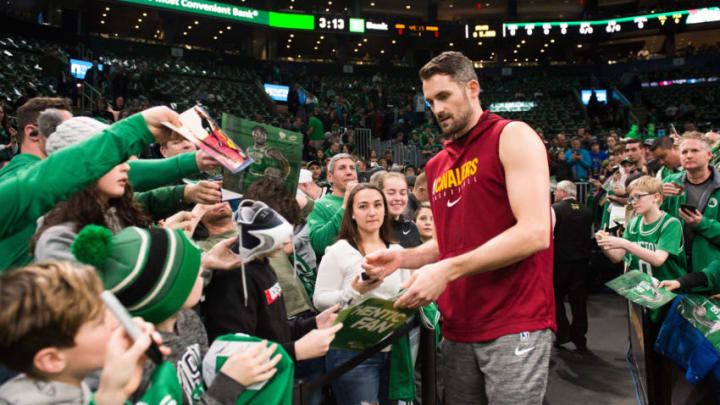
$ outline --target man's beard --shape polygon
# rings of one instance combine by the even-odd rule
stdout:
[[[457,116],[454,114],[446,114],[436,117],[439,123],[439,121],[448,116],[452,117],[453,121],[452,125],[446,129],[440,126],[443,134],[448,136],[452,139],[457,139],[465,134],[460,131],[463,131],[468,125],[473,112],[471,107],[469,98],[465,94],[464,96],[466,102],[465,106],[468,108],[464,111],[460,112]]]
[[[463,114],[456,117],[451,115],[453,120],[453,122],[449,127],[445,128],[441,126],[442,133],[455,140],[465,134],[461,132],[467,127],[470,120],[472,114],[472,110],[468,108]],[[445,118],[446,116],[441,117]]]

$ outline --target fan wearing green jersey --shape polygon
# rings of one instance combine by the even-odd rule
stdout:
[[[637,216],[630,220],[622,238],[610,236],[601,231],[596,234],[598,244],[610,260],[616,263],[624,259],[628,270],[640,270],[660,280],[676,279],[686,274],[686,260],[683,240],[682,225],[678,219],[666,213],[660,209],[663,199],[662,180],[648,176],[644,176],[632,182],[628,188],[629,192],[628,202],[632,204]]]
[[[596,234],[598,244],[611,261],[618,262],[624,259],[627,270],[639,270],[648,274],[660,281],[679,278],[685,274],[687,269],[682,226],[680,220],[661,210],[660,207],[663,202],[663,189],[662,180],[648,176],[643,176],[631,182],[627,189],[629,196],[628,200],[637,215],[633,219],[626,218],[627,226],[622,238],[610,236],[602,232]],[[658,353],[650,349],[657,338],[667,307],[642,312],[643,324],[642,330],[645,347],[649,351],[646,364],[651,384],[650,390],[670,384],[666,374],[669,360]]]

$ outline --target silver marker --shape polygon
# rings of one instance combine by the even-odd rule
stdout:
[[[112,292],[106,290],[101,293],[100,297],[106,306],[113,314],[131,338],[134,341],[138,340],[144,333],[141,329],[132,319],[126,308],[122,304]],[[163,361],[163,357],[156,342],[151,337],[151,345],[146,351],[147,356],[157,365],[160,365]]]

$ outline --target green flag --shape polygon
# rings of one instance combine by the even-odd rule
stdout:
[[[245,170],[235,175],[225,169],[223,175],[223,187],[241,193],[253,182],[265,176],[274,176],[282,178],[285,182],[287,188],[294,194],[297,190],[303,145],[303,134],[240,118],[224,112],[222,119],[222,128],[225,134],[242,148],[248,156],[253,159],[253,163]]]
[[[675,298],[676,294],[668,291],[664,288],[658,289],[654,284],[651,276],[638,270],[632,270],[606,283],[606,285],[614,290],[619,294],[625,297],[629,300],[650,309],[656,309],[661,307]]]
[[[717,305],[718,301],[709,299],[703,296],[694,294],[688,294],[681,302],[677,309],[680,314],[689,322],[720,352],[720,307]]]

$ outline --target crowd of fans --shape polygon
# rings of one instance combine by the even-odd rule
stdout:
[[[400,269],[382,280],[363,278],[362,259],[373,251],[416,247],[436,237],[424,164],[445,147],[446,137],[440,133],[420,91],[409,84],[387,95],[392,79],[381,73],[340,88],[333,79],[301,75],[288,96],[288,114],[258,114],[253,118],[305,134],[298,188],[289,191],[282,180],[266,176],[248,185],[241,201],[222,201],[221,183],[216,180],[219,163],[161,125],[177,121],[177,113],[166,107],[151,107],[157,87],[155,71],[146,66],[129,75],[121,62],[100,71],[96,60],[84,79],[103,94],[83,116],[72,116],[78,104],[71,98],[32,97],[31,90],[0,106],[0,192],[2,196],[0,232],[0,399],[47,401],[50,390],[31,390],[37,381],[49,381],[54,395],[85,403],[91,400],[101,404],[141,401],[153,390],[152,378],[162,370],[142,355],[154,340],[177,372],[183,403],[229,403],[242,394],[255,395],[254,384],[279,376],[261,390],[286,398],[294,382],[285,371],[290,363],[296,379],[310,379],[349,360],[355,353],[329,347],[342,325],[334,323],[339,309],[369,298],[393,299],[410,277],[410,269]],[[587,350],[586,280],[573,270],[588,263],[591,249],[591,232],[608,259],[651,274],[671,290],[717,292],[719,247],[716,193],[720,190],[720,133],[699,133],[693,123],[686,124],[682,134],[659,135],[638,129],[605,131],[600,121],[622,129],[627,123],[627,111],[615,104],[600,107],[595,99],[588,108],[590,125],[550,137],[537,128],[547,150],[555,200],[555,285],[558,326],[557,347],[572,341],[581,352]],[[331,383],[336,402],[349,405],[368,398],[389,401],[412,401],[415,393],[390,384],[391,352],[383,351]],[[134,341],[115,328],[116,320],[106,315],[99,298],[101,290],[113,291],[147,333]],[[253,350],[231,352],[210,378],[197,370],[206,361],[215,361],[213,346],[235,332],[263,339]],[[417,148],[423,157],[419,165],[396,160],[393,153],[359,152],[356,132],[362,128],[381,141]],[[697,117],[690,98],[668,118],[690,120]],[[199,86],[192,96],[221,108],[223,101]],[[573,320],[569,322],[564,311],[564,296],[570,298]],[[321,404],[324,392],[311,393],[309,403]],[[656,310],[649,317],[658,326],[665,314]],[[550,96],[534,91],[532,99]]]
[[[554,204],[555,242],[554,274],[558,330],[556,347],[572,341],[581,352],[587,350],[586,342],[587,324],[586,300],[592,278],[596,277],[599,269],[597,260],[592,275],[580,269],[590,268],[594,241],[611,263],[624,262],[625,270],[639,270],[652,276],[656,286],[677,292],[713,295],[718,293],[716,282],[720,243],[715,232],[719,219],[717,214],[718,166],[720,159],[720,134],[714,131],[698,132],[693,124],[686,124],[684,133],[643,139],[637,133],[623,139],[612,133],[603,139],[593,138],[581,128],[568,144],[565,134],[559,134],[549,143],[551,171],[557,179]],[[654,343],[669,311],[668,306],[648,312],[648,327],[644,327],[645,342],[663,348],[652,351],[647,367],[652,383],[648,393],[656,400],[668,396],[672,363],[662,353],[677,361],[670,353],[677,353],[678,347],[665,343]],[[718,398],[717,381],[711,376],[705,380]],[[564,303],[567,297],[572,311],[572,321],[568,320]],[[697,346],[691,345],[682,349],[692,351]],[[620,274],[617,266],[610,277]],[[679,363],[687,369],[688,363]]]
[[[249,185],[234,217],[229,203],[221,201],[220,183],[205,180],[185,185],[183,178],[205,178],[219,166],[211,157],[162,127],[161,122],[177,122],[177,114],[166,107],[153,107],[124,119],[108,115],[106,120],[73,115],[67,98],[35,98],[28,99],[15,111],[19,132],[8,127],[7,151],[19,150],[0,171],[4,214],[1,241],[2,258],[0,356],[3,365],[0,397],[14,403],[38,380],[49,381],[58,395],[87,403],[89,386],[95,391],[94,401],[107,404],[119,396],[141,400],[151,387],[154,365],[141,356],[151,339],[133,341],[113,329],[114,321],[105,315],[98,295],[102,289],[113,291],[133,315],[141,317],[143,330],[159,332],[152,336],[177,371],[185,403],[227,403],[228,394],[236,397],[254,383],[266,380],[280,370],[281,359],[296,363],[295,378],[308,378],[345,361],[353,353],[328,347],[340,325],[333,325],[339,308],[371,297],[392,298],[405,278],[397,271],[397,279],[372,284],[360,278],[362,256],[395,240],[407,248],[434,236],[424,176],[412,176],[377,171],[370,183],[358,185],[358,168],[352,156],[333,148],[326,166],[314,160],[303,165],[298,190],[289,191],[281,179],[267,176]],[[388,351],[373,357],[373,368],[356,370],[333,383],[339,403],[355,403],[356,398],[388,397],[387,383]],[[240,332],[279,343],[231,355],[210,383],[192,369],[202,364],[214,338]],[[154,143],[158,144],[162,159],[133,159]],[[48,402],[48,389],[25,397]],[[131,378],[136,364],[142,366],[142,381]],[[315,392],[310,403],[321,403],[320,392]],[[357,384],[357,378],[369,379],[367,384]],[[115,107],[122,106],[122,96],[118,96]],[[103,367],[102,376],[90,373]]]

